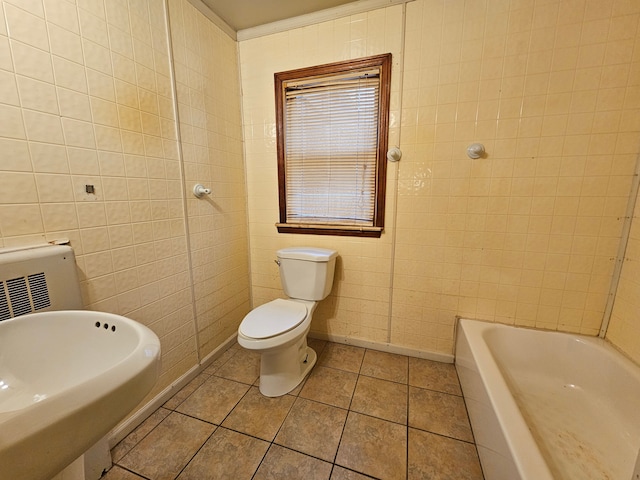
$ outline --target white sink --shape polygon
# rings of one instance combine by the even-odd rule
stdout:
[[[128,318],[106,313],[77,310],[29,314],[0,322],[0,479],[49,480],[86,451],[128,415],[149,392],[157,380],[160,369],[160,340],[150,329]]]

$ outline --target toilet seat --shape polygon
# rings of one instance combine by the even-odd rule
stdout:
[[[239,328],[239,332],[244,336],[255,339],[264,339],[276,336],[284,333],[293,329],[301,323],[306,317],[308,313],[306,305],[300,302],[282,299],[277,299],[260,306],[251,311],[243,320]]]

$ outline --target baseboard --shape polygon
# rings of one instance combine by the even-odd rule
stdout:
[[[109,448],[112,448],[128,435],[176,393],[224,353],[229,348],[235,343],[238,334],[234,332],[230,337],[202,360],[199,364],[194,366],[164,389],[132,415],[115,427],[108,435]]]
[[[380,351],[436,361],[444,363],[453,363],[454,359],[454,355],[431,351],[408,348],[387,343],[383,343],[366,340],[338,335],[328,334],[316,332],[309,332],[308,337],[317,339],[330,341],[338,343],[342,343]]]

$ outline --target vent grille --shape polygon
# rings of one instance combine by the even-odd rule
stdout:
[[[11,317],[8,301],[3,282],[1,282],[0,285],[0,321],[5,320]]]
[[[27,289],[26,278],[21,276],[20,278],[12,279],[7,281],[7,288],[10,300],[10,306],[13,311],[13,316],[20,316],[31,312],[31,305],[29,299],[29,294]]]
[[[39,273],[7,280],[4,282],[0,282],[0,321],[30,313],[50,307],[51,303],[45,275],[43,271]]]
[[[51,302],[49,297],[46,280],[44,272],[41,273],[29,275],[28,280],[30,290],[33,302],[33,310],[35,311],[43,309],[51,306]]]

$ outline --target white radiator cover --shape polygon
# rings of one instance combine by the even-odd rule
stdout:
[[[71,247],[64,245],[46,245],[17,249],[0,249],[0,321],[30,313],[53,310],[73,310],[82,309],[83,305],[76,268],[75,256]]]

